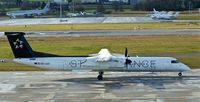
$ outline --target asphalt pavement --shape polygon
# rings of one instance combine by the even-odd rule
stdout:
[[[200,29],[140,29],[136,30],[81,30],[65,31],[30,31],[26,32],[28,36],[38,36],[42,37],[49,36],[73,36],[77,37],[82,36],[114,36],[133,35],[200,35]]]

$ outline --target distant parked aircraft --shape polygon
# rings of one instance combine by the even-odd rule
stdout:
[[[79,13],[69,13],[65,16],[70,17],[103,17],[105,15],[101,13],[89,13],[85,12],[81,12]]]
[[[149,14],[149,16],[153,19],[163,19],[168,20],[175,19],[178,15],[179,17],[179,12],[175,12],[171,11],[168,12],[164,11],[156,11],[154,7],[153,12],[153,14]]]
[[[4,32],[7,37],[15,57],[14,61],[18,63],[24,64],[32,66],[41,67],[56,70],[88,70],[97,71],[100,73],[97,77],[98,80],[102,80],[104,71],[118,71],[139,72],[178,72],[178,76],[182,76],[182,72],[191,70],[190,69],[190,68],[176,59],[177,58],[169,57],[131,57],[128,55],[128,51],[127,47],[125,50],[125,54],[124,55],[120,54],[114,54],[110,53],[108,49],[101,49],[99,53],[90,55],[88,56],[62,56],[50,54],[39,52],[33,51],[32,49],[24,37],[25,33],[21,32]]]
[[[45,7],[41,10],[35,9],[37,10],[26,10],[12,11],[6,13],[6,15],[10,17],[11,18],[16,18],[16,16],[20,16],[29,17],[38,16],[44,14],[48,12],[50,8],[50,3],[48,2]]]

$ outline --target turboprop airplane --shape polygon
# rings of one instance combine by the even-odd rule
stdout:
[[[120,54],[111,54],[108,49],[101,49],[99,53],[95,54],[92,54],[88,56],[62,56],[51,54],[33,51],[32,49],[24,37],[25,33],[21,32],[4,32],[7,37],[15,57],[16,58],[12,60],[15,62],[32,66],[46,68],[52,70],[88,70],[97,71],[100,73],[97,77],[98,80],[102,80],[104,71],[117,71],[138,72],[178,72],[178,76],[182,76],[182,72],[191,70],[190,69],[187,65],[186,65],[182,63],[175,58],[171,57],[129,57],[127,48],[125,49],[125,53],[124,55]]]
[[[8,12],[5,14],[11,18],[16,18],[16,16],[21,16],[28,17],[37,16],[47,13],[49,10],[50,3],[48,2],[45,7],[41,10],[35,9],[37,10],[27,10],[13,11]]]

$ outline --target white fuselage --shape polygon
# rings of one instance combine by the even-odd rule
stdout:
[[[176,72],[181,72],[190,70],[190,68],[182,63],[180,62],[176,62],[176,59],[171,57],[129,57],[129,59],[133,62],[130,64],[128,64],[127,68],[125,65],[125,57],[119,57],[111,59],[110,61],[100,62],[97,61],[96,58],[90,57],[46,57],[44,58],[20,58],[14,59],[14,61],[20,63],[33,66],[50,69],[51,70],[84,70],[103,71],[137,71],[156,72],[169,72],[173,71]]]
[[[37,16],[47,13],[49,10],[50,3],[49,3],[43,8],[45,9],[37,10],[39,9],[33,10],[26,10],[12,11],[6,13],[6,15],[12,18],[16,18],[16,16],[28,16],[26,17],[33,16]]]

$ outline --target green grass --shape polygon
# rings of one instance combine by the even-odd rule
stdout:
[[[43,71],[46,69],[34,67],[20,64],[13,62],[2,62],[4,63],[0,63],[0,71]]]
[[[200,28],[200,23],[190,24],[192,23],[183,23],[165,22],[156,22],[152,23],[129,23],[117,24],[119,23],[109,24],[110,23],[106,24],[67,24],[43,25],[26,25],[28,26],[22,25],[17,25],[13,26],[13,25],[4,26],[0,26],[0,31],[31,31],[36,30],[34,31],[47,30],[66,30],[89,30],[98,29],[96,30],[105,29],[195,29],[193,28],[197,29]]]
[[[123,55],[125,47],[128,47],[130,55],[136,56],[134,55],[149,54],[170,54],[191,53],[200,53],[200,36],[196,35],[192,36],[180,36],[176,35],[178,36],[115,36],[93,37],[63,37],[35,38],[28,38],[28,40],[33,49],[37,50],[35,51],[45,52],[62,55],[86,55],[96,53],[102,48],[107,48],[113,53],[122,53]],[[9,45],[7,39],[3,38],[0,38],[0,58],[13,58],[13,55]],[[0,62],[0,70],[40,70],[40,69],[32,67],[28,67],[20,64],[21,65],[14,63],[5,63],[1,64]],[[192,68],[200,68],[200,63],[199,65],[200,57],[198,56],[194,56],[190,57],[176,57],[188,65]]]
[[[189,56],[185,57],[176,57],[182,61],[180,62],[186,63],[184,64],[189,65],[189,67],[194,69],[195,68],[200,68],[200,63],[199,65],[200,60],[200,56]]]
[[[192,15],[186,14],[182,14],[175,19],[180,20],[200,20],[200,14],[190,14]]]

